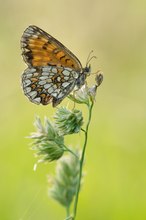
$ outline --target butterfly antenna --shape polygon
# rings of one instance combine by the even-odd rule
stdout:
[[[87,67],[89,63],[94,57],[96,59],[98,57],[94,56],[91,56],[91,55],[93,52],[93,50],[91,50],[87,58],[86,65]]]
[[[96,56],[92,56],[88,61],[86,64],[87,66],[94,57],[96,60],[97,57]]]
[[[86,62],[87,64],[90,57],[93,52],[93,50],[91,50],[88,55]]]

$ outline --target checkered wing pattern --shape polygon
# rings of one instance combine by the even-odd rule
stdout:
[[[36,67],[26,69],[23,74],[22,77],[22,84],[24,92],[24,94],[28,97],[30,101],[36,104],[40,104],[46,105],[52,102],[53,107],[57,106],[73,89],[75,87],[75,83],[78,76],[77,72],[76,72],[70,68],[58,67],[57,68],[52,66],[45,66],[47,67],[35,68]]]

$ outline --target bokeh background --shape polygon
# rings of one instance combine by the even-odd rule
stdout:
[[[146,220],[146,214],[146,2],[141,0],[110,0],[77,0],[73,1],[67,0],[42,0],[30,1],[6,0],[0,2],[0,76],[1,80],[0,93],[0,137],[0,177],[0,219],[5,220],[60,220],[65,218],[65,211],[61,206],[47,196],[48,185],[47,180],[47,174],[54,172],[55,163],[39,165],[37,171],[33,172],[33,166],[36,161],[29,146],[30,140],[25,138],[30,132],[34,131],[33,123],[36,114],[43,119],[45,115],[51,119],[55,110],[50,106],[38,106],[31,103],[24,96],[20,84],[21,74],[26,67],[22,60],[20,46],[20,38],[25,28],[31,24],[37,25],[58,39],[78,57],[84,66],[89,52],[93,49],[97,59],[91,62],[93,73],[100,69],[104,72],[104,81],[98,91],[97,98],[93,113],[85,165],[86,175],[80,196],[77,219],[91,220]],[[81,134],[68,139],[71,145],[79,145],[82,141]],[[91,76],[88,80],[92,84],[95,78]],[[66,105],[69,99],[65,99],[61,105]]]

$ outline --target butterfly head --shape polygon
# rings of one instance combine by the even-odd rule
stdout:
[[[86,67],[83,69],[83,73],[87,76],[89,76],[91,72],[91,68],[90,61],[95,58],[96,60],[96,56],[94,56],[90,55],[94,52],[92,51],[94,50],[90,51],[89,55],[88,55],[86,63]]]
[[[85,83],[87,76],[89,76],[91,72],[91,66],[89,66],[91,65],[87,66],[84,68],[83,69],[78,79],[77,80],[76,84],[78,88],[81,88]]]
[[[92,56],[90,55],[94,52],[92,51],[91,51],[88,56],[87,59],[85,68],[83,68],[81,73],[78,79],[77,80],[77,87],[80,88],[84,85],[87,77],[88,76],[91,74],[91,68],[90,61],[94,58],[96,58],[96,56]]]
[[[87,76],[89,76],[91,72],[91,65],[89,64],[90,65],[85,65],[87,66],[83,69],[83,73]]]

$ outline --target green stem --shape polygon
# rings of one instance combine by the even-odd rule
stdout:
[[[64,150],[69,152],[74,155],[78,160],[79,158],[74,152],[64,145]]]
[[[80,162],[80,166],[79,179],[76,193],[74,205],[73,216],[73,220],[75,220],[77,212],[77,208],[79,195],[80,190],[81,182],[83,167],[84,160],[85,154],[87,143],[88,137],[88,133],[89,125],[91,120],[92,110],[94,102],[92,102],[91,105],[88,105],[89,112],[88,121],[86,127],[86,128],[87,129],[83,130],[85,135],[85,138],[83,148],[81,157]]]
[[[86,132],[82,127],[81,130],[81,131]]]

